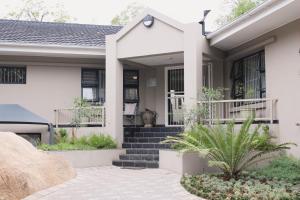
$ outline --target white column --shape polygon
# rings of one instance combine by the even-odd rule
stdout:
[[[193,109],[196,106],[199,93],[202,88],[202,46],[203,38],[201,30],[201,25],[195,23],[185,25],[184,36],[184,79],[185,101],[185,106],[187,110]]]
[[[123,140],[123,66],[117,58],[117,44],[115,38],[112,36],[107,36],[106,39],[106,96],[106,100],[105,104],[106,110],[106,129],[111,136],[117,140],[119,147],[121,147]]]

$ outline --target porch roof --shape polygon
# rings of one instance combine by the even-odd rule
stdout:
[[[210,39],[210,45],[226,51],[232,49],[241,45],[258,37],[284,25],[296,20],[300,18],[300,0],[268,0],[256,8],[243,15],[234,21],[207,35],[207,38]]]

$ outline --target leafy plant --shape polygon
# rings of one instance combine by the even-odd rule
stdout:
[[[52,151],[59,150],[85,150],[106,149],[112,149],[117,147],[115,140],[113,140],[111,136],[108,136],[100,134],[93,134],[89,136],[83,136],[79,138],[74,138],[70,140],[61,140],[56,144],[52,145],[46,144],[41,144],[37,147],[42,150],[49,151],[54,150]]]
[[[188,126],[192,126],[198,123],[204,123],[203,120],[204,119],[208,119],[209,115],[210,108],[208,107],[210,106],[207,102],[220,100],[224,98],[224,88],[219,88],[215,89],[213,88],[209,88],[203,87],[202,90],[203,91],[199,94],[198,99],[200,101],[206,102],[207,103],[205,103],[198,105],[197,105],[192,109],[185,111],[185,124]]]
[[[95,134],[91,136],[87,139],[87,142],[89,145],[98,149],[108,149],[115,148],[117,147],[116,142],[110,137],[112,136],[98,135]]]
[[[57,143],[66,143],[68,141],[68,137],[67,130],[65,129],[59,129],[58,132],[56,132],[55,138]]]
[[[190,130],[174,137],[170,136],[163,143],[171,143],[179,145],[181,151],[192,151],[197,152],[201,155],[206,156],[209,160],[209,165],[219,168],[223,172],[223,176],[228,179],[233,178],[237,178],[243,170],[258,162],[267,159],[261,157],[272,152],[288,149],[291,143],[276,144],[271,141],[272,138],[267,130],[262,133],[260,130],[261,126],[257,126],[253,131],[250,128],[254,119],[248,119],[243,124],[239,131],[235,131],[234,124],[233,122],[229,123],[226,125],[218,124],[214,126],[210,127],[200,124],[194,127]]]
[[[256,7],[265,1],[266,0],[226,0],[225,3],[224,7],[229,7],[230,11],[229,13],[225,15],[221,15],[216,21],[219,26],[222,26],[234,20],[240,16],[248,12]]]
[[[269,165],[260,169],[255,170],[252,175],[259,176],[264,176],[268,178],[275,178],[287,181],[295,184],[299,184],[300,182],[300,160],[297,159],[292,157],[287,156],[283,156],[273,160]]]
[[[186,175],[182,177],[181,182],[185,189],[191,193],[206,199],[211,200],[296,200],[300,199],[300,193],[299,188],[292,184],[284,181],[273,179],[266,179],[265,177],[261,177],[261,179],[254,178],[245,174],[241,175],[240,179],[236,180],[236,179],[225,180],[221,177],[217,175],[213,175],[201,174],[203,175],[192,176]]]

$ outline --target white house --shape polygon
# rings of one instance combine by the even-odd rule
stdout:
[[[73,102],[76,97],[85,98],[96,106],[91,108],[94,112],[93,118],[84,122],[86,126],[78,130],[78,134],[87,134],[93,132],[100,132],[112,135],[125,148],[132,148],[124,138],[124,125],[141,126],[141,113],[147,108],[157,113],[156,127],[160,127],[170,127],[177,131],[184,125],[184,110],[188,110],[200,104],[207,104],[198,98],[203,86],[210,88],[225,88],[225,100],[211,102],[207,122],[211,123],[217,120],[224,122],[234,119],[239,123],[246,119],[245,113],[255,113],[255,122],[268,124],[280,141],[294,142],[300,145],[300,95],[298,91],[300,84],[300,0],[267,0],[266,2],[229,24],[205,36],[202,32],[202,26],[198,23],[183,24],[149,8],[124,27],[92,25],[0,20],[0,104],[18,104],[47,120],[58,127],[70,127],[74,111]],[[48,126],[13,125],[2,122],[0,130],[8,130],[20,133],[42,133],[42,139],[47,140]],[[134,105],[135,117],[125,116],[124,110],[129,104]],[[300,156],[300,147],[295,147],[289,152],[296,156]],[[159,131],[154,128],[145,132]],[[168,130],[160,128],[160,133]]]

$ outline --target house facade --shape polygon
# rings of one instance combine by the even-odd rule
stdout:
[[[231,23],[203,37],[201,24],[197,23],[183,24],[153,10],[148,9],[125,27],[50,23],[0,20],[0,104],[18,104],[44,118],[58,128],[63,127],[71,130],[74,120],[74,99],[81,98],[91,102],[93,106],[86,108],[94,117],[80,121],[84,126],[77,130],[77,134],[102,133],[109,134],[118,141],[120,147],[124,140],[124,126],[143,126],[141,114],[146,108],[157,113],[156,127],[182,127],[185,122],[185,112],[205,104],[209,109],[204,119],[207,123],[224,122],[235,119],[236,123],[242,123],[250,113],[255,116],[255,122],[267,124],[280,141],[300,143],[300,112],[298,88],[300,84],[300,2],[296,0],[268,0],[263,4]],[[23,133],[41,133],[43,142],[48,140],[49,132],[48,126],[24,124],[15,125],[2,123],[0,129]],[[224,98],[208,102],[200,98],[203,87],[210,88],[224,88]],[[300,152],[300,147],[294,147],[290,152],[297,156]]]

